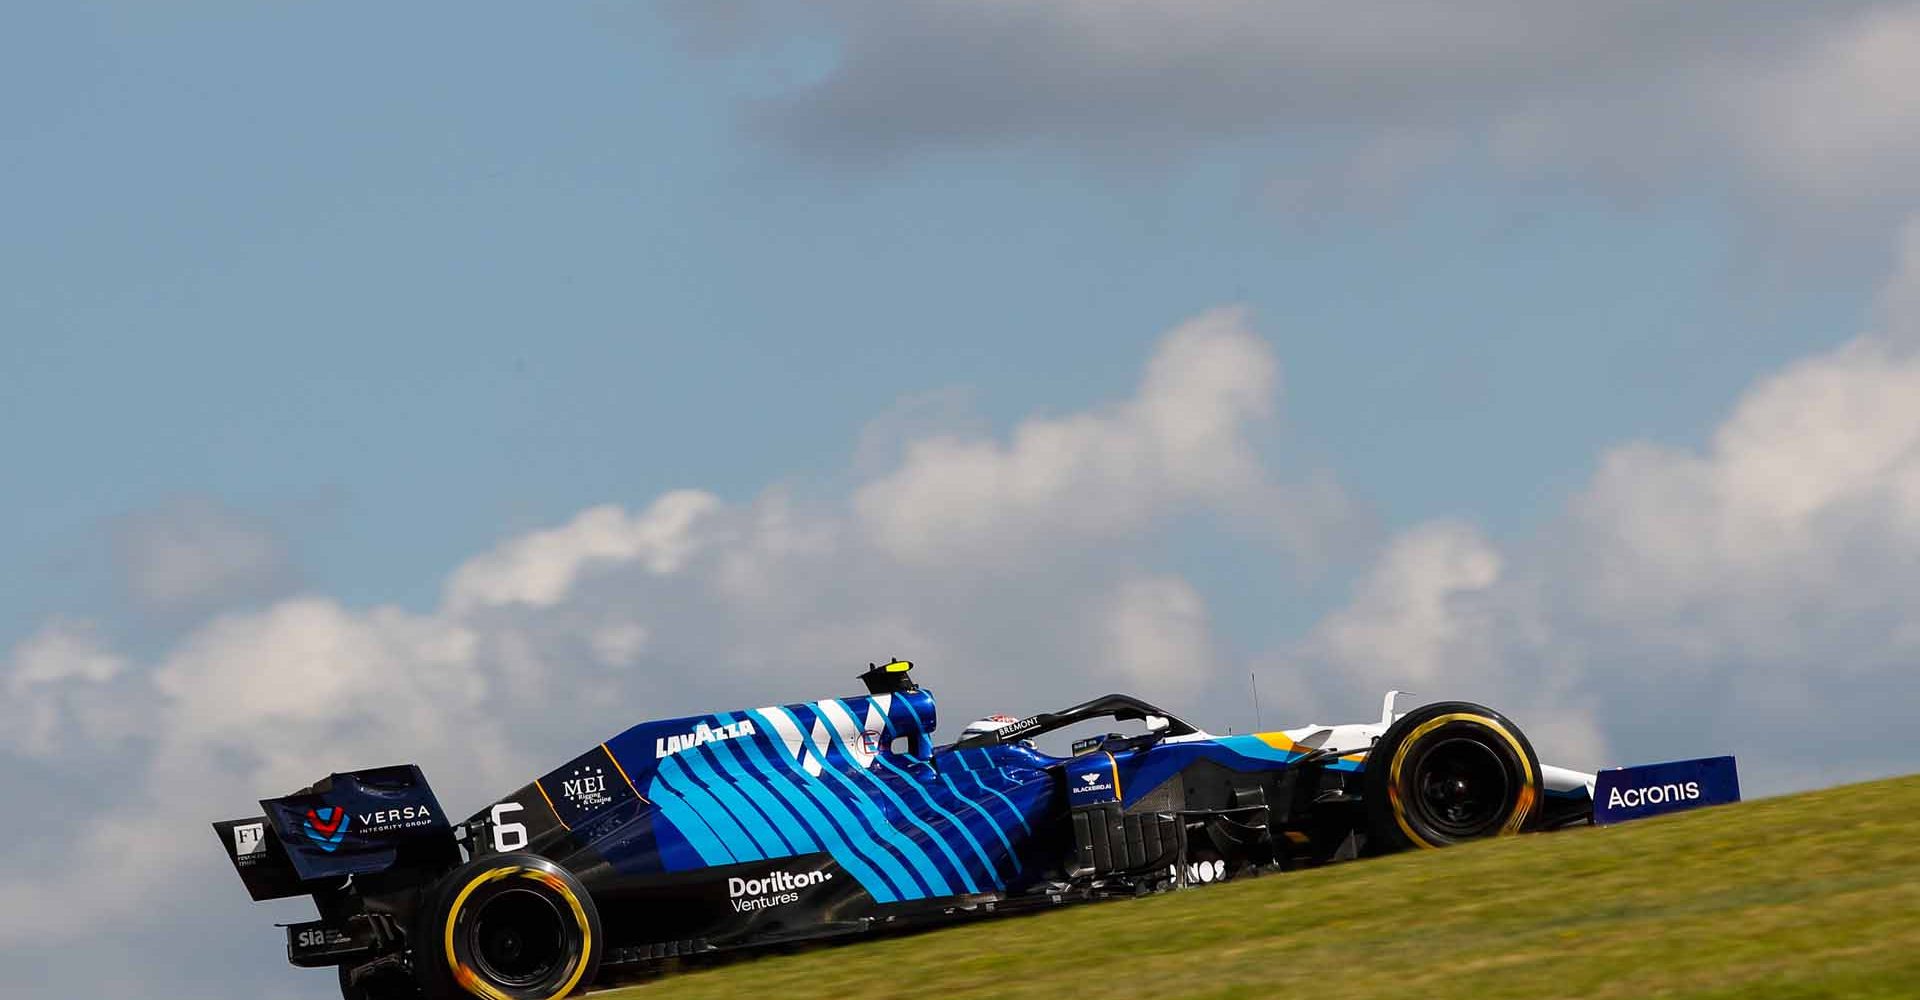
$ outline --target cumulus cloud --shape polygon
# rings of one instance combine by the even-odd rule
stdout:
[[[1186,507],[1233,511],[1266,521],[1275,534],[1305,546],[1345,510],[1345,505],[1325,482],[1285,488],[1273,482],[1247,438],[1248,425],[1271,415],[1279,370],[1268,346],[1250,332],[1244,310],[1222,308],[1191,320],[1165,338],[1133,398],[1106,411],[1027,420],[1004,443],[985,437],[940,436],[912,443],[898,469],[860,488],[854,506],[878,543],[902,561],[928,563],[983,558],[1008,559],[1084,540],[1108,538],[1139,528],[1154,517]]]
[[[1706,107],[1723,109],[1733,135],[1750,154],[1754,163],[1783,186],[1825,203],[1844,203],[1890,195],[1909,199],[1920,189],[1920,54],[1920,4],[1886,4],[1835,20],[1774,62],[1719,75]]]
[[[1504,561],[1496,549],[1471,525],[1443,520],[1422,525],[1391,541],[1370,573],[1360,583],[1351,604],[1327,617],[1318,627],[1316,638],[1324,655],[1364,672],[1370,687],[1398,683],[1430,691],[1443,681],[1457,682],[1445,652],[1484,638],[1484,626],[1474,621],[1466,606],[1474,596],[1484,594],[1500,580]]]
[[[0,847],[0,956],[109,929],[151,943],[153,902],[196,892],[248,919],[204,823],[333,770],[416,759],[454,812],[474,807],[590,742],[639,719],[813,695],[849,683],[862,660],[905,654],[933,670],[948,721],[1064,703],[1126,687],[1204,723],[1235,717],[1243,657],[1217,629],[1207,593],[1155,557],[1197,521],[1226,539],[1265,538],[1244,556],[1250,574],[1307,551],[1289,538],[1339,526],[1340,502],[1314,501],[1313,476],[1254,444],[1275,419],[1279,366],[1242,313],[1226,309],[1184,323],[1159,345],[1130,396],[1081,412],[1030,417],[999,438],[961,429],[903,441],[896,461],[838,499],[803,503],[777,487],[739,504],[699,491],[672,492],[636,509],[608,505],[495,546],[452,569],[434,609],[354,608],[315,594],[217,615],[151,657],[116,650],[96,625],[57,621],[7,654],[4,677],[13,799],[81,773],[113,784],[113,795],[82,802],[59,835]],[[1367,718],[1384,688],[1486,701],[1516,716],[1549,760],[1581,766],[1733,750],[1760,792],[1911,766],[1911,752],[1893,744],[1920,639],[1901,601],[1920,584],[1920,360],[1914,350],[1913,263],[1888,288],[1876,331],[1754,384],[1701,448],[1632,441],[1601,454],[1589,482],[1538,538],[1494,539],[1464,520],[1435,520],[1385,540],[1343,606],[1259,662],[1270,718]],[[135,705],[139,724],[98,739],[87,719]],[[86,942],[97,976],[143,961]],[[276,965],[269,942],[240,960],[250,976]]]
[[[1176,688],[1189,681],[1204,682],[1215,673],[1215,651],[1205,601],[1191,583],[1178,576],[1140,576],[1122,581],[1100,604],[1097,629],[1104,643],[1098,663],[1115,676],[1115,687],[1144,690]]]
[[[673,573],[695,545],[691,532],[699,520],[717,506],[718,499],[702,491],[682,490],[661,496],[645,511],[633,516],[617,505],[596,506],[581,512],[565,525],[512,540],[458,567],[447,584],[445,599],[451,610],[464,611],[483,606],[519,603],[541,607],[553,605],[564,599],[578,578],[596,566],[638,562],[654,573]]]
[[[1910,769],[1912,750],[1888,745],[1886,734],[1904,732],[1920,639],[1906,600],[1920,585],[1920,354],[1914,350],[1915,314],[1890,305],[1880,330],[1785,368],[1748,388],[1701,449],[1638,441],[1610,448],[1565,513],[1539,537],[1495,545],[1469,526],[1447,521],[1419,526],[1389,543],[1345,606],[1272,661],[1312,665],[1299,689],[1312,704],[1354,698],[1363,687],[1410,687],[1429,694],[1464,692],[1502,698],[1532,729],[1596,764],[1732,751],[1744,758],[1751,787],[1764,791]],[[1913,247],[1884,300],[1909,303],[1920,274]]]
[[[0,707],[0,744],[36,757],[53,754],[70,731],[95,740],[106,736],[120,715],[99,693],[128,667],[127,660],[110,649],[95,623],[73,620],[54,620],[17,646],[9,658],[3,675],[6,700]]]
[[[1640,187],[1726,174],[1763,189],[1833,205],[1886,205],[1916,193],[1920,60],[1914,59],[1920,6],[1908,0],[1773,4],[1758,18],[1749,4],[1462,0],[1422,5],[1263,3],[1246,0],[1031,0],[833,0],[800,17],[780,4],[665,4],[666,11],[714,50],[781,52],[797,38],[832,38],[836,54],[828,69],[744,110],[751,129],[789,147],[828,157],[875,159],[948,148],[1029,143],[1161,159],[1221,144],[1266,142],[1274,174],[1366,197],[1430,164],[1467,157],[1526,173],[1576,173]]]
[[[1515,579],[1509,557],[1472,525],[1453,519],[1419,524],[1387,542],[1371,568],[1357,582],[1350,602],[1324,617],[1303,639],[1263,659],[1258,667],[1284,699],[1318,719],[1356,718],[1356,706],[1373,705],[1388,690],[1402,690],[1401,708],[1436,700],[1478,700],[1517,719],[1545,761],[1586,770],[1612,762],[1610,744],[1619,731],[1608,727],[1578,685],[1585,667],[1562,644],[1570,638],[1553,634],[1529,579]]]
[[[93,699],[124,707],[140,722],[133,741],[117,745],[102,739],[103,726],[64,727],[41,747],[96,788],[106,787],[108,773],[128,772],[136,785],[62,836],[73,856],[56,860],[41,854],[0,853],[0,899],[61,898],[59,908],[0,907],[0,954],[30,942],[58,943],[66,936],[148,913],[156,894],[185,880],[221,878],[217,854],[209,858],[206,822],[250,811],[251,799],[296,789],[328,771],[418,759],[435,767],[455,796],[471,795],[479,780],[511,781],[527,763],[507,743],[485,737],[501,705],[492,700],[491,666],[481,660],[477,635],[454,620],[382,607],[356,612],[323,598],[294,598],[258,611],[220,616],[190,635],[156,663],[137,666],[87,633],[67,629],[31,640],[16,653],[13,678],[32,677],[16,703],[35,713],[64,710],[75,700],[69,691],[43,686],[52,673],[70,685],[85,682]]]
[[[117,651],[95,625],[58,621],[10,653],[4,678],[10,753],[42,768],[10,780],[58,784],[67,773],[114,775],[112,808],[89,802],[53,842],[0,847],[0,955],[114,929],[143,928],[156,900],[200,890],[217,899],[240,896],[205,823],[250,812],[252,799],[298,788],[326,772],[410,760],[424,766],[446,807],[461,815],[591,742],[643,719],[843,690],[865,660],[904,654],[928,665],[950,718],[1063,704],[1120,685],[1191,708],[1222,666],[1202,594],[1186,580],[1151,564],[1156,540],[1193,513],[1221,515],[1231,530],[1267,541],[1256,557],[1269,562],[1294,551],[1281,536],[1237,521],[1309,523],[1328,511],[1249,510],[1283,492],[1282,477],[1252,443],[1276,410],[1277,364],[1242,312],[1211,312],[1170,333],[1147,362],[1137,391],[1104,407],[1023,421],[1008,438],[897,434],[896,459],[840,500],[802,504],[780,487],[740,504],[695,489],[669,492],[638,508],[597,505],[558,525],[506,540],[451,569],[434,608],[350,607],[325,595],[297,595],[215,614],[152,656]],[[140,723],[117,741],[98,738],[83,722],[97,705],[137,706]],[[245,960],[273,965],[271,944]],[[111,976],[112,956],[100,956],[97,974]],[[51,917],[38,903],[65,902]]]

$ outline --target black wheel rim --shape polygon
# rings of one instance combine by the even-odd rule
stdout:
[[[526,987],[542,983],[561,971],[567,958],[567,920],[554,900],[547,895],[530,889],[508,888],[485,900],[477,909],[471,927],[469,942],[479,972],[502,987]]]
[[[1484,740],[1467,734],[1442,737],[1419,751],[1409,771],[1406,800],[1420,823],[1446,839],[1465,839],[1496,833],[1512,802],[1513,782],[1507,758]]]

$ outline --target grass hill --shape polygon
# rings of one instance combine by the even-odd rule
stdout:
[[[1300,995],[1334,1000],[1492,998],[1920,998],[1920,775],[1718,808],[1625,825],[1492,841],[1438,852],[1413,853],[1130,900],[1079,906],[698,969],[595,996],[599,1000],[777,997],[781,1000],[1162,997],[1253,998]]]

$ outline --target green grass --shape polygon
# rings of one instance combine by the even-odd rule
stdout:
[[[705,997],[858,1000],[1101,996],[1267,998],[1315,985],[1337,998],[1710,998],[1920,998],[1920,775],[1720,808],[1613,827],[1484,842],[1440,852],[1414,853],[1131,900],[1085,905],[698,969],[596,996],[595,1000],[694,1000]]]

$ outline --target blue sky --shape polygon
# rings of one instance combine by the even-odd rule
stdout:
[[[1580,479],[1598,448],[1627,436],[1692,441],[1757,373],[1852,334],[1877,274],[1841,273],[1783,287],[1742,253],[1725,198],[1688,191],[1633,205],[1575,186],[1442,175],[1371,208],[1307,218],[1262,206],[1240,148],[1150,151],[1147,165],[1097,163],[1077,154],[991,150],[837,169],[775,150],[738,128],[736,103],[776,70],[703,60],[645,12],[606,8],[451,18],[443,8],[382,12],[382,30],[327,12],[208,7],[184,14],[84,5],[35,11],[46,23],[15,34],[8,116],[25,140],[10,159],[5,446],[22,472],[2,537],[9,562],[40,569],[0,618],[15,635],[100,595],[94,547],[104,522],[185,494],[209,494],[287,525],[307,580],[358,600],[420,603],[444,568],[503,534],[556,520],[591,502],[637,500],[680,485],[746,498],[771,482],[831,475],[846,465],[861,426],[900,396],[962,386],[981,417],[1002,427],[1029,411],[1074,409],[1123,391],[1155,336],[1186,315],[1220,302],[1250,303],[1285,361],[1288,442],[1338,467],[1393,524],[1466,513],[1499,532],[1526,528]]]
[[[451,751],[363,733],[355,700],[380,696],[356,655],[398,672],[444,648],[495,693],[432,724],[499,727],[517,748],[452,780],[475,794],[631,717],[721,707],[701,700],[811,694],[876,656],[938,656],[958,714],[1134,684],[1241,727],[1238,683],[1260,670],[1268,714],[1361,712],[1398,679],[1500,699],[1579,767],[1655,752],[1768,751],[1765,733],[1798,705],[1827,727],[1871,710],[1909,652],[1895,599],[1910,577],[1908,353],[1918,145],[1920,12],[1911,4],[1782,5],[1758,31],[1738,5],[1703,4],[1684,24],[1623,7],[1550,4],[1521,16],[1492,0],[1440,4],[1472,37],[1382,11],[1267,10],[1236,0],[1094,8],[1049,0],[1022,8],[840,0],[804,9],[733,0],[529,8],[63,4],[16,11],[0,46],[0,554],[0,659],[14,772],[0,787],[110,844],[116,816],[64,789],[90,773],[142,804],[218,750],[233,795],[181,805],[182,828],[276,791],[291,772],[378,763],[353,754],[421,755],[436,775],[463,766]],[[1752,784],[1772,791],[1913,768],[1913,748],[1840,740],[1830,766],[1771,760]],[[206,702],[242,660],[292,686],[338,680],[327,709]],[[126,984],[135,973],[108,958],[96,970],[23,975],[0,996]],[[63,948],[140,939],[148,918],[107,906]],[[250,953],[233,989],[326,995]],[[56,892],[6,851],[0,898]],[[540,699],[587,685],[609,703],[576,718]],[[150,995],[214,995],[180,968]],[[1219,424],[1189,451],[1163,446],[1191,420]],[[197,831],[159,857],[219,860]],[[1009,663],[1027,654],[1058,665],[1026,687]],[[244,919],[222,884],[197,889],[224,918]],[[1817,663],[1845,676],[1816,697]]]

